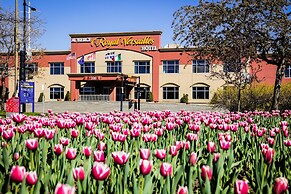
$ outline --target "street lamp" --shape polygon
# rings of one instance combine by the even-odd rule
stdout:
[[[25,82],[26,80],[26,7],[28,7],[31,11],[35,11],[37,10],[26,3],[26,0],[23,0],[23,47],[21,51],[20,52],[20,63],[19,80],[21,82]],[[26,110],[26,108],[25,103],[21,103],[20,106],[20,112],[25,112]],[[20,83],[19,86],[20,88]]]

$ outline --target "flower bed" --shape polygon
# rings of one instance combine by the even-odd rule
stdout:
[[[50,111],[48,116],[27,116],[15,113],[11,118],[0,119],[1,144],[0,155],[0,185],[1,193],[11,192],[16,193],[121,193],[246,193],[281,193],[288,190],[288,182],[291,178],[291,160],[289,156],[291,143],[289,136],[291,111],[228,113],[224,114],[216,112],[192,112],[184,111],[175,112],[167,111],[133,112],[129,113],[119,112],[82,114],[78,113],[71,113],[55,114]]]

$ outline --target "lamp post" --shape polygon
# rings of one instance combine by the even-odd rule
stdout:
[[[26,7],[33,11],[35,11],[37,10],[29,5],[27,5],[26,0],[23,0],[23,47],[21,51],[20,52],[20,63],[19,80],[21,82],[25,82],[26,80],[26,37]],[[26,107],[25,103],[21,103],[20,106],[20,112],[24,112],[26,111]],[[19,84],[19,87],[22,87],[21,86],[21,84]],[[20,90],[22,88],[20,88],[18,89]],[[20,98],[22,97],[20,96],[19,96]]]

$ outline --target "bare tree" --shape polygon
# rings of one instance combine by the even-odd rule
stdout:
[[[281,83],[286,64],[290,61],[290,15],[287,11],[288,7],[290,11],[290,0],[277,0],[273,1],[265,0],[260,1],[244,0],[223,0],[212,2],[202,1],[196,6],[186,6],[182,7],[174,13],[174,20],[172,26],[174,30],[174,39],[187,48],[194,47],[196,51],[193,57],[206,57],[210,60],[211,70],[211,76],[222,78],[228,84],[232,84],[238,88],[239,93],[242,87],[246,87],[247,83],[251,83],[254,81],[259,81],[256,76],[257,72],[261,70],[261,67],[249,71],[250,68],[254,68],[253,63],[258,63],[263,60],[270,64],[278,66],[277,70],[272,109],[278,109],[278,100],[280,93]],[[224,71],[217,71],[217,62],[222,62],[224,66]],[[247,75],[247,80],[241,75]],[[249,75],[244,73],[250,72]],[[239,99],[241,94],[238,94]]]
[[[15,48],[21,48],[21,44],[16,47],[15,42],[16,37],[22,42],[26,41],[27,37],[23,37],[23,26],[24,22],[23,18],[16,19],[14,11],[5,10],[0,7],[0,85],[2,86],[0,92],[0,110],[4,110],[4,104],[7,98],[9,92],[13,92],[13,94],[17,94],[17,87],[15,87],[14,91],[8,91],[8,88],[6,86],[9,76],[15,76],[16,80],[15,63],[15,53],[20,52]],[[33,41],[42,35],[43,31],[42,26],[42,22],[37,16],[33,16],[30,21],[31,27],[31,31],[26,34],[31,36]],[[15,25],[16,23],[19,24],[19,30],[16,30]],[[31,57],[27,56],[27,61],[28,63]],[[35,43],[31,45],[36,46]],[[36,53],[42,53],[41,51]]]

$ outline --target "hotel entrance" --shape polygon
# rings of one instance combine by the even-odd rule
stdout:
[[[109,73],[105,74],[68,74],[69,78],[71,82],[71,87],[74,87],[73,91],[71,88],[72,94],[72,98],[75,97],[79,101],[121,101],[121,99],[125,101],[130,100],[134,98],[134,92],[133,88],[137,83],[137,77],[131,76],[133,77],[127,77],[129,76],[121,73],[110,74]]]

